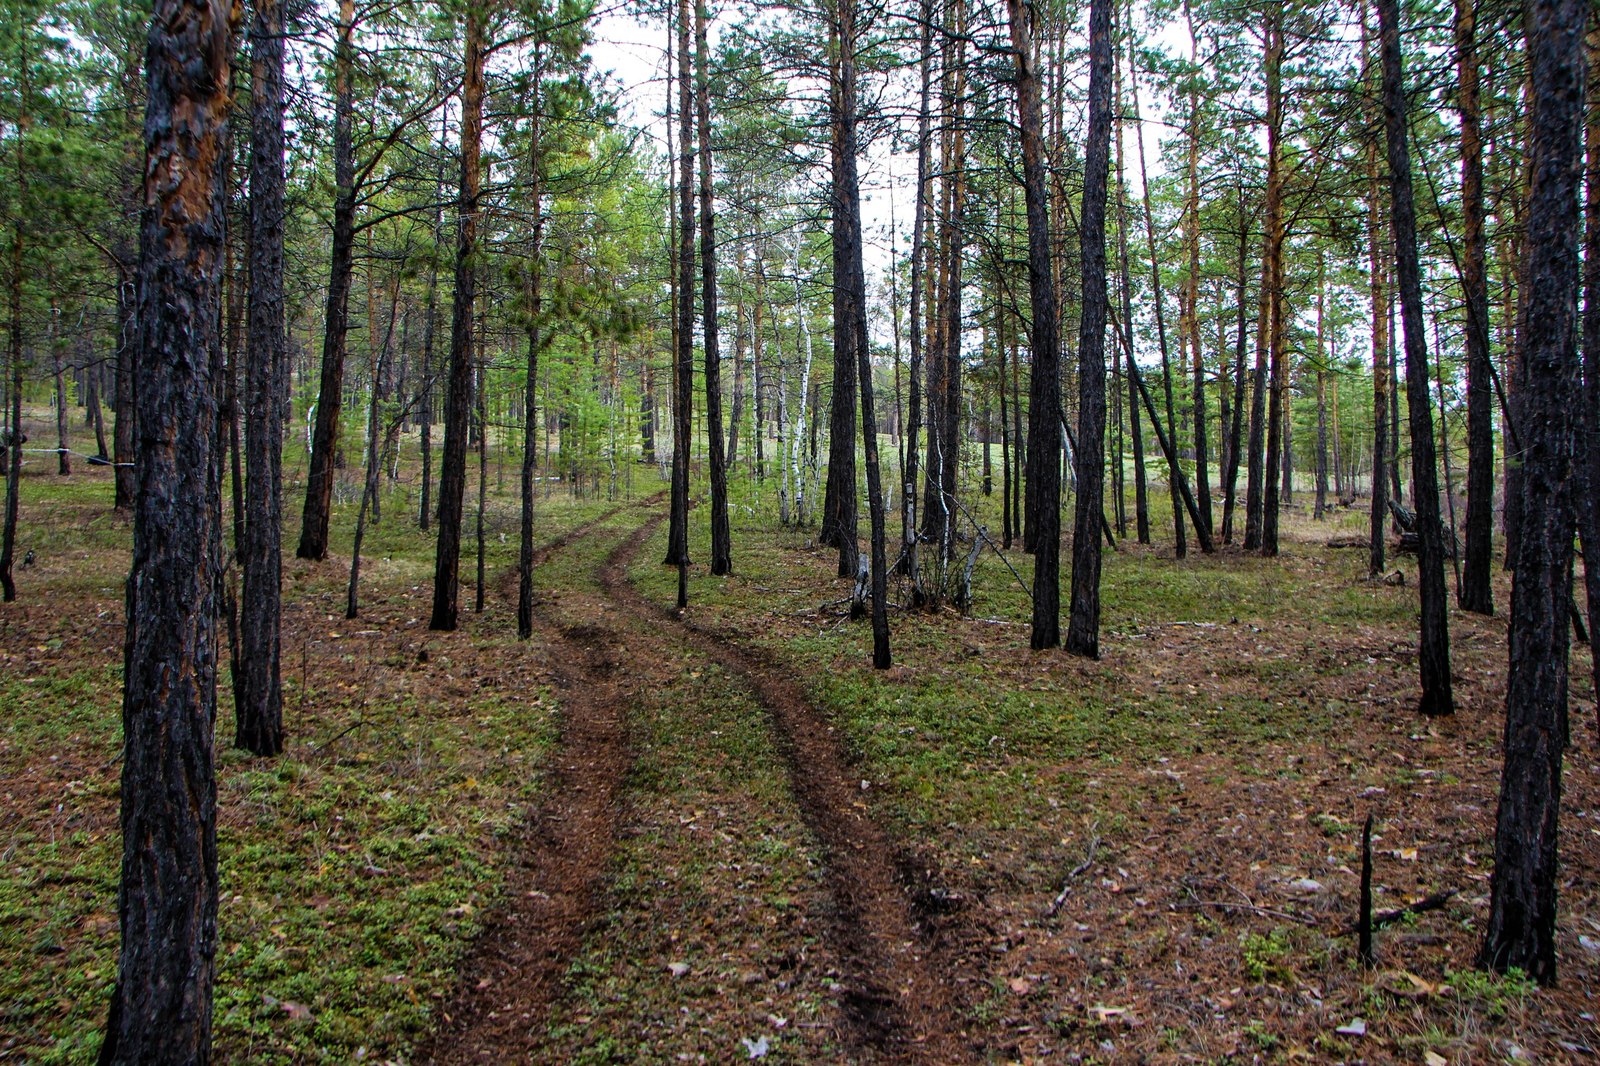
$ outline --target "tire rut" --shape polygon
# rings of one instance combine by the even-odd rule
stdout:
[[[826,867],[826,883],[833,907],[830,933],[845,976],[839,1003],[855,1045],[890,1061],[941,1064],[974,1061],[975,1053],[959,1025],[960,1001],[952,985],[955,968],[933,941],[897,866],[895,842],[869,816],[856,779],[831,725],[782,669],[720,635],[679,618],[676,612],[649,601],[627,580],[626,567],[655,526],[652,521],[629,538],[629,550],[614,552],[599,575],[608,597],[643,621],[674,631],[681,641],[743,681],[770,717],[802,818],[821,847]]]
[[[562,622],[545,603],[537,612],[537,623],[553,654],[551,664],[561,701],[560,738],[552,758],[543,805],[507,875],[504,897],[460,967],[456,993],[443,1009],[442,1023],[417,1050],[416,1061],[446,1065],[525,1060],[537,1056],[548,1010],[561,991],[562,978],[597,918],[608,862],[616,850],[626,776],[633,759],[628,737],[620,636],[604,624]],[[657,515],[619,543],[601,566],[601,576],[620,570],[662,518]],[[574,529],[543,547],[537,557],[543,559],[619,512],[620,507]]]

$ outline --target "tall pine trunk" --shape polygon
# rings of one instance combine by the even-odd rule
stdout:
[[[696,7],[696,87],[699,148],[701,269],[702,273],[702,325],[705,372],[706,414],[711,492],[711,575],[722,576],[731,572],[731,540],[728,509],[727,464],[723,427],[718,320],[717,257],[714,223],[710,99],[710,58],[707,36],[706,0],[698,0]]]
[[[1459,603],[1464,610],[1488,615],[1494,612],[1491,582],[1494,478],[1492,367],[1490,350],[1482,147],[1476,31],[1476,0],[1457,0],[1455,7],[1455,38],[1459,76],[1458,94],[1462,163],[1462,287],[1466,313],[1465,344],[1467,368],[1467,510]]]
[[[1050,237],[1043,142],[1041,90],[1029,11],[1020,0],[1008,0],[1007,4],[1017,77],[1016,83],[1024,169],[1024,192],[1027,220],[1032,345],[1034,361],[1030,398],[1034,408],[1055,414],[1060,408],[1059,362],[1060,342],[1055,286],[1050,259]],[[1060,645],[1060,473],[1061,423],[1058,416],[1036,423],[1030,440],[1042,456],[1032,472],[1042,479],[1035,495],[1037,540],[1035,546],[1031,645],[1036,651]],[[1103,335],[1105,282],[1103,236],[1106,165],[1103,148],[1100,160],[1099,219],[1102,239],[1098,248],[1101,327]],[[1100,505],[1097,500],[1088,537],[1098,557]],[[1106,22],[1108,0],[1096,0],[1097,14]],[[1097,652],[1096,635],[1091,634],[1090,656]],[[1086,289],[1091,286],[1086,245]],[[1093,117],[1106,126],[1108,117],[1096,113]],[[1085,194],[1092,208],[1093,187]],[[1079,484],[1080,502],[1085,486]],[[1108,128],[1101,139],[1108,140]]]
[[[1568,739],[1568,610],[1573,528],[1573,465],[1578,459],[1578,423],[1572,399],[1581,387],[1576,342],[1580,219],[1579,205],[1584,88],[1583,30],[1589,5],[1581,0],[1528,0],[1525,18],[1533,90],[1529,119],[1532,147],[1532,179],[1525,258],[1526,311],[1519,328],[1524,373],[1515,413],[1522,458],[1519,543],[1514,563],[1504,749],[1488,927],[1479,962],[1500,972],[1515,966],[1545,985],[1556,979],[1557,839],[1563,753]]]
[[[283,748],[281,665],[281,563],[283,414],[289,391],[284,296],[284,14],[279,0],[255,0],[251,29],[250,216],[245,448],[248,476],[245,487],[246,517],[241,545],[242,593],[240,604],[240,672],[235,681],[235,746],[260,756],[277,755]]]
[[[1084,159],[1085,184],[1080,222],[1080,254],[1083,297],[1079,341],[1079,422],[1071,603],[1066,649],[1081,656],[1098,657],[1101,555],[1100,530],[1103,519],[1105,396],[1104,390],[1105,326],[1107,308],[1105,258],[1105,203],[1110,144],[1112,63],[1113,59],[1112,0],[1090,0],[1088,135]],[[1051,435],[1052,464],[1059,453],[1059,437]]]
[[[475,2],[467,7],[465,24],[460,146],[461,159],[454,292],[439,496],[438,533],[430,630],[455,630],[459,611],[459,570],[470,412],[473,388],[474,316],[477,300],[478,210],[481,187],[481,134],[485,90],[486,10]]]
[[[1407,137],[1398,0],[1377,0],[1380,15],[1384,107],[1390,175],[1396,270],[1404,331],[1413,488],[1417,528],[1421,622],[1419,661],[1422,691],[1419,710],[1428,717],[1453,714],[1443,541],[1430,390],[1430,377]]]
[[[127,589],[121,792],[122,868],[118,908],[122,948],[99,1063],[209,1063],[218,903],[214,729],[218,651],[215,626],[222,565],[218,398],[219,296],[226,228],[224,184],[218,161],[225,157],[231,29],[217,5],[186,0],[157,0],[149,32],[145,136],[146,182],[138,269],[137,416],[139,422],[132,567]]]
[[[338,38],[335,50],[335,106],[333,144],[335,189],[328,288],[326,299],[322,364],[301,533],[296,553],[299,558],[316,560],[326,557],[346,359],[350,291],[353,273],[356,196],[353,138],[354,108],[352,81],[355,61],[353,37],[355,13],[354,0],[340,0]]]

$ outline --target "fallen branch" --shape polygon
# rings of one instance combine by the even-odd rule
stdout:
[[[1211,908],[1234,912],[1243,912],[1283,919],[1314,928],[1319,924],[1316,919],[1288,912],[1280,911],[1248,904],[1242,904],[1220,901],[1196,900],[1174,904],[1174,909],[1196,909]]]
[[[1046,917],[1054,917],[1061,909],[1070,893],[1073,881],[1093,865],[1099,842],[1099,836],[1094,836],[1090,840],[1086,857],[1081,863],[1070,871],[1065,878],[1063,886],[1046,913]]]
[[[1372,917],[1372,928],[1376,930],[1386,928],[1403,920],[1409,916],[1418,915],[1442,908],[1459,893],[1459,889],[1450,889],[1433,894],[1405,907],[1383,912]],[[1342,931],[1343,936],[1357,931],[1357,926],[1351,926]]]

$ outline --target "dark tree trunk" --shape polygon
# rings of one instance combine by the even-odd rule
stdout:
[[[841,229],[836,224],[833,230],[834,277],[833,284],[833,367],[829,430],[830,443],[824,503],[817,543],[838,548],[838,576],[855,578],[858,563],[855,451],[857,373],[853,325],[844,318],[841,308],[849,299],[843,291],[847,283],[840,266],[841,256],[847,261],[849,253],[840,247]],[[847,121],[842,112],[850,105],[841,98],[843,52],[852,45],[839,39],[839,26],[831,27],[830,44],[833,49],[830,95],[831,123],[832,211],[836,214],[843,209],[840,200],[843,169],[854,164],[854,160],[844,160],[843,128]]]
[[[434,407],[436,369],[434,355],[437,330],[438,249],[443,245],[443,169],[441,165],[436,188],[436,199],[440,205],[435,211],[433,222],[435,254],[430,256],[421,359],[421,389],[419,399],[419,439],[421,466],[418,518],[419,530],[428,531],[434,512],[432,466],[433,453],[432,432],[435,412]],[[440,139],[440,157],[444,156],[445,129],[441,122]]]
[[[1129,32],[1129,88],[1141,176],[1143,207],[1152,288],[1151,292],[1161,361],[1165,405],[1166,433],[1169,443],[1176,446],[1177,434],[1172,378],[1172,363],[1165,315],[1162,274],[1156,248],[1153,213],[1147,169],[1137,81],[1137,37]],[[1180,489],[1184,477],[1175,448],[1168,450],[1168,482],[1170,502],[1173,514],[1175,556],[1180,559],[1187,556],[1187,539],[1184,522],[1184,510]]]
[[[926,286],[926,243],[927,207],[930,185],[931,107],[933,58],[932,45],[933,22],[931,0],[921,0],[920,83],[918,123],[917,178],[910,255],[908,404],[905,452],[901,486],[902,544],[905,572],[911,583],[913,601],[919,602],[922,595],[918,550],[917,487],[918,483],[919,443],[923,417],[922,379],[924,371],[923,297]]]
[[[362,499],[359,506],[352,547],[345,616],[347,620],[357,618],[359,609],[359,579],[364,538],[370,516],[373,525],[377,524],[377,504],[384,435],[381,420],[383,397],[382,384],[390,357],[390,341],[394,325],[396,299],[391,305],[388,332],[380,349],[374,354],[372,387],[369,396],[366,437],[367,459],[364,470]],[[393,294],[398,297],[398,277]]]
[[[1118,253],[1122,315],[1121,342],[1129,367],[1134,363],[1133,322],[1131,291],[1131,274],[1128,245],[1128,201],[1124,174],[1121,131],[1119,126],[1116,138],[1117,150],[1117,189]],[[1132,454],[1134,463],[1136,532],[1138,544],[1151,544],[1147,473],[1139,396],[1131,371],[1124,375],[1128,384],[1128,404]]]
[[[1025,205],[1027,210],[1033,374],[1030,396],[1034,411],[1058,412],[1060,408],[1058,312],[1050,254],[1050,237],[1042,126],[1042,100],[1030,12],[1021,0],[1007,0],[1017,79],[1018,110],[1023,152]],[[1060,646],[1060,472],[1061,424],[1058,416],[1035,424],[1029,441],[1041,450],[1033,474],[1042,480],[1034,499],[1036,532],[1031,647],[1038,650]],[[1092,111],[1090,166],[1098,162],[1098,243],[1092,248],[1088,236],[1084,237],[1085,330],[1092,328],[1088,294],[1099,287],[1099,342],[1103,345],[1105,301],[1104,218],[1107,143],[1096,144],[1095,135],[1109,142],[1109,116]],[[1098,494],[1087,539],[1094,549],[1094,577],[1097,585],[1100,507]],[[1096,0],[1091,26],[1105,33],[1109,21],[1108,0]],[[1087,648],[1073,649],[1092,656],[1097,653],[1097,591],[1096,587]],[[1092,182],[1086,189],[1085,230],[1089,229],[1096,196]],[[1093,78],[1108,75],[1109,55],[1094,55]],[[1105,105],[1106,86],[1091,82]],[[1077,607],[1078,571],[1074,567],[1074,603]],[[1079,483],[1079,523],[1085,486]],[[1086,337],[1082,349],[1087,353],[1096,338]],[[1089,375],[1089,355],[1085,354],[1082,374]],[[1098,357],[1103,390],[1103,350]],[[1097,443],[1103,435],[1103,425],[1094,431]],[[1098,397],[1103,422],[1104,391]],[[1100,474],[1081,469],[1080,478]],[[1108,41],[1098,41],[1108,53]]]
[[[1281,5],[1267,5],[1265,73],[1266,87],[1267,166],[1264,227],[1266,238],[1263,284],[1266,288],[1266,326],[1270,368],[1266,438],[1266,467],[1262,485],[1259,547],[1265,556],[1276,556],[1279,550],[1280,476],[1284,468],[1283,453],[1289,382],[1286,329],[1283,319],[1283,248],[1286,236],[1283,216],[1280,136],[1282,123],[1281,68],[1284,49]]]
[[[1407,139],[1402,59],[1400,48],[1398,0],[1377,0],[1382,30],[1382,57],[1385,111],[1397,277],[1404,328],[1414,504],[1416,513],[1421,621],[1419,660],[1422,690],[1419,710],[1427,717],[1453,714],[1443,541],[1430,390],[1430,379]]]
[[[1600,21],[1591,19],[1588,46],[1588,87],[1584,278],[1584,302],[1582,324],[1584,387],[1583,418],[1579,422],[1582,490],[1574,506],[1583,548],[1589,639],[1596,694],[1600,695],[1600,600],[1600,466]]]
[[[107,446],[101,397],[101,367],[97,364],[88,368],[85,374],[85,404],[88,409],[89,419],[95,436],[96,446],[96,460],[103,464],[110,461],[110,454]]]
[[[121,790],[122,869],[119,914],[121,950],[100,1063],[209,1063],[217,920],[216,787],[213,752],[217,659],[215,626],[221,571],[219,430],[215,356],[220,349],[219,294],[226,221],[224,186],[218,161],[225,157],[231,26],[217,17],[222,7],[190,0],[158,0],[151,23],[147,56],[146,193],[140,241],[137,394],[139,426],[132,572],[128,582]]]
[[[284,300],[284,16],[279,0],[255,0],[250,31],[251,51],[249,305],[248,311],[245,448],[248,473],[245,495],[246,518],[241,548],[240,672],[235,681],[235,746],[262,757],[283,751],[283,724],[281,678],[281,565],[283,413],[289,395]]]
[[[728,426],[728,438],[726,454],[726,466],[730,469],[736,464],[741,424],[744,417],[746,389],[746,371],[745,310],[742,288],[736,300],[733,335],[734,343],[734,355],[733,360],[734,374],[731,413]],[[735,257],[742,265],[742,254]]]
[[[940,572],[952,558],[961,442],[962,386],[961,380],[962,286],[965,240],[963,221],[966,200],[965,77],[965,53],[966,3],[959,0],[948,5],[948,28],[954,44],[945,69],[942,91],[945,125],[942,168],[944,173],[939,229],[936,297],[930,301],[934,325],[927,355],[927,385],[926,396],[928,439],[925,459],[922,528],[922,538],[934,546]]]
[[[473,385],[474,315],[477,299],[478,209],[481,181],[480,156],[484,94],[485,14],[473,4],[466,15],[461,122],[461,158],[458,235],[454,283],[454,296],[441,470],[439,522],[430,630],[455,630],[459,607],[459,565],[465,489],[465,466]]]
[[[23,217],[20,211],[13,221],[11,249],[11,276],[9,290],[9,308],[10,432],[3,527],[0,531],[0,599],[9,603],[17,599],[13,570],[19,510],[19,497],[24,439],[22,423],[23,352],[22,331],[22,309],[25,237]],[[16,195],[20,204],[27,193],[27,179],[22,132],[28,128],[29,121],[26,115],[26,85],[21,94],[23,104],[17,122],[17,132],[14,138]],[[27,56],[19,56],[23,68],[27,70]]]
[[[66,361],[63,357],[66,344],[65,336],[61,328],[61,314],[59,306],[53,304],[51,308],[51,344],[57,436],[58,476],[70,476],[71,472],[68,420],[68,405],[65,381]]]
[[[1532,86],[1530,116],[1532,175],[1526,250],[1526,310],[1519,327],[1525,372],[1515,414],[1522,456],[1521,517],[1510,621],[1504,767],[1499,802],[1489,921],[1479,963],[1500,972],[1516,966],[1544,985],[1556,979],[1557,839],[1563,753],[1568,739],[1568,609],[1572,552],[1573,465],[1578,459],[1578,420],[1571,400],[1581,389],[1576,341],[1580,218],[1578,213],[1584,91],[1583,29],[1589,5],[1579,0],[1529,0],[1525,16]]]
[[[1387,483],[1389,434],[1388,330],[1385,264],[1382,248],[1384,237],[1379,164],[1375,146],[1369,148],[1368,169],[1369,286],[1372,320],[1373,374],[1373,405],[1374,419],[1369,538],[1369,576],[1378,577],[1385,569],[1385,532],[1388,521],[1387,509],[1388,489]]]
[[[1185,237],[1188,248],[1188,334],[1192,349],[1192,380],[1197,504],[1208,535],[1213,534],[1213,508],[1208,450],[1205,365],[1202,346],[1199,305],[1200,253],[1199,180],[1200,130],[1200,96],[1197,82],[1191,93],[1190,100]],[[1192,35],[1194,29],[1192,15],[1186,3],[1185,10]]]
[[[639,426],[641,442],[642,461],[651,464],[656,463],[655,421],[656,409],[654,391],[655,386],[653,368],[650,362],[650,357],[647,353],[641,362],[640,373],[640,403]],[[760,451],[759,432],[757,438],[758,456]]]
[[[1264,479],[1263,456],[1266,437],[1266,412],[1270,334],[1271,281],[1269,273],[1267,248],[1271,245],[1270,229],[1263,239],[1263,265],[1261,290],[1258,294],[1255,361],[1251,378],[1251,395],[1248,451],[1245,459],[1246,471],[1246,496],[1244,549],[1259,550],[1262,542],[1263,495]]]
[[[674,441],[668,547],[664,563],[680,569],[680,608],[686,606],[686,568],[689,562],[687,522],[692,410],[694,276],[694,188],[693,103],[690,50],[691,7],[688,0],[679,0],[677,11],[677,49],[679,61],[679,107],[677,245],[675,262],[676,303],[673,395]]]
[[[230,472],[232,519],[232,552],[235,560],[242,561],[245,542],[244,464],[242,438],[242,408],[240,388],[240,364],[244,358],[244,324],[250,255],[248,235],[249,226],[245,225],[243,264],[234,263],[232,238],[225,247],[224,279],[227,290],[226,360],[222,416],[225,424]],[[237,603],[230,586],[231,610],[230,632],[231,672],[233,677],[238,677]]]
[[[134,388],[134,370],[138,357],[139,329],[137,314],[137,285],[131,271],[123,274],[119,268],[117,294],[118,342],[115,360],[112,403],[114,416],[113,439],[114,479],[114,508],[120,511],[129,511],[134,507],[136,489],[135,452],[137,433]]]
[[[860,215],[860,197],[856,162],[859,151],[856,117],[858,102],[855,50],[857,41],[856,0],[842,0],[838,8],[838,82],[836,88],[836,143],[839,149],[834,176],[834,201],[835,299],[844,298],[843,307],[836,302],[835,311],[842,319],[856,363],[861,404],[861,419],[869,505],[871,608],[875,669],[887,669],[891,664],[887,604],[886,523],[882,490],[866,312],[866,289]]]
[[[526,267],[527,335],[526,377],[523,399],[524,424],[520,470],[520,506],[517,621],[517,636],[524,640],[531,638],[533,627],[534,504],[537,451],[537,377],[542,335],[542,293],[543,271],[542,248],[544,231],[542,166],[543,160],[541,101],[535,84],[531,119],[529,171],[532,179],[526,196],[533,221]],[[537,58],[543,53],[536,50],[535,77],[542,75],[542,67]],[[653,453],[653,440],[647,440],[649,453]]]
[[[1227,454],[1224,477],[1223,542],[1232,543],[1238,474],[1241,462],[1243,413],[1246,382],[1246,361],[1248,318],[1247,306],[1249,219],[1245,209],[1244,191],[1242,185],[1239,191],[1239,230],[1236,339],[1232,386],[1233,390],[1232,415],[1227,435]]]
[[[335,51],[335,116],[333,142],[335,181],[330,269],[326,301],[322,363],[301,533],[296,553],[298,558],[318,560],[326,557],[339,431],[346,356],[350,289],[353,271],[356,196],[353,139],[354,0],[340,0],[339,33]]]
[[[1083,292],[1079,342],[1079,422],[1071,606],[1066,649],[1081,656],[1098,657],[1101,553],[1100,532],[1103,516],[1105,399],[1104,382],[1106,300],[1105,241],[1105,202],[1110,143],[1112,59],[1113,49],[1111,0],[1090,0],[1088,138],[1085,150],[1085,182],[1080,224],[1080,255]],[[1052,436],[1050,441],[1059,452],[1059,438]],[[1040,595],[1036,578],[1035,612]]]
[[[1458,103],[1461,134],[1463,243],[1462,285],[1466,314],[1465,344],[1467,368],[1467,509],[1464,552],[1459,603],[1464,610],[1488,615],[1494,612],[1491,582],[1494,479],[1492,368],[1490,351],[1482,151],[1480,120],[1475,0],[1457,0],[1455,7],[1455,39],[1459,74]]]
[[[706,0],[698,0],[696,7],[696,105],[698,124],[700,187],[700,230],[702,285],[702,325],[705,372],[706,414],[711,492],[711,575],[722,576],[731,573],[731,538],[728,509],[727,462],[724,440],[720,368],[720,342],[718,325],[717,254],[714,226],[710,96],[710,58],[706,27]],[[851,507],[855,501],[852,475]]]
[[[1014,535],[1011,460],[1011,436],[1009,426],[1007,375],[1007,345],[1003,332],[997,329],[999,362],[999,386],[1002,475],[1002,548],[1010,551]]]

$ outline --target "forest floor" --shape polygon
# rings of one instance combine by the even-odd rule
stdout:
[[[612,501],[552,495],[538,504],[538,606],[533,640],[514,638],[516,530],[509,472],[486,514],[486,607],[451,635],[427,632],[432,539],[415,528],[407,485],[393,490],[364,560],[361,617],[343,618],[351,508],[336,513],[334,557],[285,563],[286,754],[266,762],[234,752],[225,667],[219,705],[221,907],[216,1023],[219,1062],[1342,1062],[1583,1062],[1600,1048],[1600,770],[1588,649],[1573,651],[1574,718],[1562,818],[1561,984],[1549,990],[1472,968],[1487,909],[1506,667],[1505,621],[1451,612],[1457,715],[1430,723],[1415,714],[1415,560],[1395,559],[1405,586],[1367,583],[1364,552],[1326,545],[1361,530],[1365,513],[1289,518],[1279,559],[1224,552],[1175,560],[1157,515],[1156,544],[1107,555],[1101,661],[1029,651],[1026,592],[992,551],[977,565],[972,609],[892,613],[894,668],[873,672],[866,621],[848,619],[832,555],[774,521],[743,480],[735,485],[733,577],[690,573],[690,609],[676,613],[655,468],[637,468]],[[0,1061],[82,1062],[93,1052],[114,969],[122,594],[129,526],[111,510],[105,470],[56,479],[39,468],[24,480],[22,545],[36,554],[0,627]],[[1372,815],[1379,911],[1449,892],[1446,903],[1380,931],[1376,970],[1356,965],[1354,936],[1361,826]],[[693,558],[707,558],[704,511],[690,517]],[[462,600],[471,604],[470,539]],[[1025,583],[1029,557],[1008,553]]]

